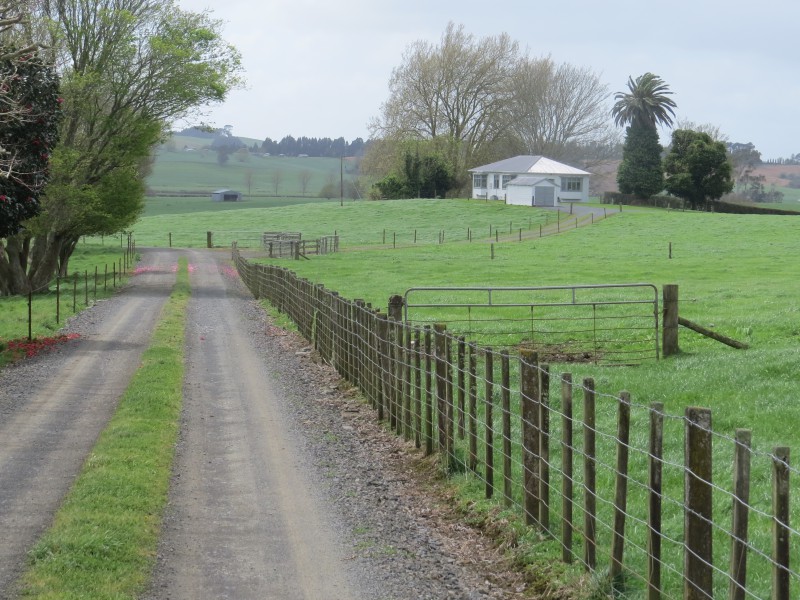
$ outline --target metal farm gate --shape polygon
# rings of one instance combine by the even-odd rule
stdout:
[[[407,323],[417,325],[444,323],[452,334],[465,337],[468,341],[495,348],[532,347],[539,352],[541,360],[553,362],[588,362],[611,365],[628,365],[659,358],[659,321],[658,288],[652,284],[622,284],[527,287],[417,287],[408,289],[404,296],[404,318]]]

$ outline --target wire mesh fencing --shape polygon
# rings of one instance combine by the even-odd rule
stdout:
[[[615,590],[651,600],[684,598],[789,599],[798,595],[800,536],[792,524],[791,490],[797,479],[786,447],[775,447],[768,453],[753,448],[750,430],[741,429],[732,437],[713,432],[711,411],[691,406],[681,415],[665,413],[662,403],[638,404],[627,392],[609,393],[598,390],[592,377],[575,381],[570,373],[553,370],[529,347],[514,351],[483,346],[449,332],[445,324],[405,324],[402,319],[402,303],[389,305],[389,315],[360,300],[348,300],[283,268],[247,262],[234,246],[233,257],[242,279],[256,297],[266,299],[292,319],[317,352],[362,393],[382,421],[426,455],[437,455],[446,471],[468,473],[481,488],[484,496],[521,515],[527,524],[561,547],[562,560],[602,574]]]

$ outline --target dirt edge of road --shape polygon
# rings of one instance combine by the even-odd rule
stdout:
[[[459,576],[465,579],[464,586],[491,598],[530,598],[565,600],[575,597],[575,579],[564,577],[566,566],[546,560],[535,566],[524,564],[523,554],[537,552],[530,546],[523,549],[517,547],[519,529],[497,514],[499,509],[487,513],[458,497],[456,487],[441,474],[438,455],[425,458],[421,451],[377,422],[376,413],[353,386],[342,379],[334,369],[324,362],[299,333],[278,328],[257,301],[252,301],[263,316],[266,335],[271,345],[279,345],[284,356],[293,359],[309,384],[317,390],[313,419],[303,419],[306,437],[326,446],[338,446],[340,453],[348,453],[355,444],[375,458],[369,472],[381,471],[382,479],[390,482],[391,489],[377,490],[390,502],[427,530],[447,562],[455,560]],[[366,473],[366,488],[384,485]],[[347,512],[345,497],[334,499],[340,510]],[[367,546],[373,541],[364,539],[358,546]],[[336,472],[328,476],[336,481]]]

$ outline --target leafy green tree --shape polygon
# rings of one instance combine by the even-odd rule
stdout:
[[[44,192],[41,215],[26,223],[23,231],[7,239],[0,263],[14,261],[27,267],[24,280],[6,281],[5,294],[46,287],[56,271],[67,272],[67,264],[78,238],[85,235],[113,234],[134,224],[143,207],[143,182],[149,170],[152,149],[164,140],[173,121],[195,115],[203,105],[224,100],[229,90],[241,84],[239,53],[220,38],[221,24],[206,13],[183,12],[173,0],[41,0],[29,17],[35,29],[49,32],[50,38],[44,40],[61,75],[61,95],[64,99],[59,145],[53,154],[52,183]]]
[[[663,190],[663,175],[661,161],[662,148],[658,141],[657,126],[661,124],[671,126],[674,115],[675,102],[669,97],[672,93],[660,77],[648,72],[635,79],[628,77],[628,92],[619,92],[614,95],[616,101],[611,112],[617,126],[627,126],[625,143],[623,147],[623,157],[618,174],[618,186],[623,193],[631,193],[644,199]]]
[[[691,130],[681,129],[673,131],[671,148],[664,161],[664,169],[666,173],[666,188],[668,192],[685,200],[695,209],[707,207],[709,203],[732,191],[733,187],[732,168],[725,144],[712,139],[708,134]]]
[[[421,156],[418,147],[415,153],[406,149],[402,171],[398,173],[392,173],[375,183],[379,197],[390,199],[409,198],[434,198],[443,197],[452,186],[454,181],[447,160],[435,153]]]

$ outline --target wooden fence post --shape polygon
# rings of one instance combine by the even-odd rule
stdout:
[[[477,346],[473,343],[469,343],[468,373],[468,442],[468,465],[469,469],[475,471],[477,467],[477,395],[476,372]]]
[[[463,440],[465,436],[465,351],[466,344],[464,336],[458,337],[457,352],[457,393],[458,415],[458,435],[459,439]]]
[[[435,323],[434,327],[436,386],[436,391],[438,415],[438,437],[439,449],[444,455],[443,459],[446,470],[449,466],[449,462],[447,442],[447,426],[446,422],[447,414],[446,400],[447,396],[447,367],[445,359],[447,347],[446,330],[446,325],[442,323]]]
[[[529,525],[535,524],[539,514],[539,460],[537,444],[538,440],[538,401],[539,397],[538,354],[533,350],[526,348],[520,351],[520,392],[523,465],[524,500],[525,522]]]
[[[207,248],[213,248],[213,246],[212,239],[213,235],[211,231],[207,231]],[[171,241],[171,233],[170,235],[170,243]]]
[[[388,316],[384,314],[377,314],[378,360],[378,369],[379,377],[378,386],[376,391],[378,396],[377,403],[379,421],[384,421],[387,402],[390,393],[389,376],[389,323]]]
[[[678,327],[679,307],[679,290],[677,285],[669,284],[664,286],[662,290],[663,300],[662,337],[662,356],[667,357],[679,353]]]
[[[744,600],[746,596],[747,554],[749,510],[750,466],[751,446],[751,430],[737,429],[735,435],[736,442],[734,457],[733,503],[732,510],[732,540],[730,574],[730,600]]]
[[[403,422],[404,438],[408,440],[412,439],[413,431],[412,404],[413,388],[412,390],[413,361],[414,347],[412,335],[412,330],[403,323],[401,328],[404,330],[405,350],[404,354],[405,356],[403,368],[404,380],[402,385],[404,402],[403,403]]]
[[[593,378],[584,378],[583,382],[584,392],[584,483],[585,487],[584,530],[585,541],[584,550],[584,563],[587,570],[593,571],[596,566],[596,436],[595,383]]]
[[[569,564],[573,562],[572,541],[574,529],[573,516],[573,405],[572,373],[563,373],[561,377],[562,442],[562,561]]]
[[[711,410],[690,406],[686,410],[685,441],[685,496],[684,537],[686,545],[684,556],[684,600],[699,600],[713,597],[712,510],[712,445]]]
[[[388,398],[389,406],[389,416],[390,426],[399,432],[401,417],[398,407],[401,401],[402,387],[402,379],[398,371],[402,360],[402,331],[399,325],[403,318],[403,297],[399,295],[392,295],[388,302],[388,310],[389,318],[394,322],[390,327],[391,346],[389,350],[391,359],[391,369],[387,375],[391,381],[390,394]]]
[[[507,507],[510,507],[512,503],[512,485],[511,432],[510,389],[510,367],[509,354],[507,350],[503,350],[500,355],[501,357],[501,391],[502,425],[503,465],[503,483],[504,502]]]
[[[422,363],[421,332],[417,328],[414,333],[414,359],[415,379],[414,383],[415,395],[414,426],[413,424],[415,445],[416,449],[421,447],[422,431]]]
[[[549,499],[550,495],[549,476],[550,472],[549,465],[550,454],[549,449],[549,424],[550,416],[549,412],[550,368],[548,364],[542,364],[539,373],[539,388],[540,392],[539,407],[539,460],[540,464],[539,515],[539,522],[544,532],[548,532],[550,528],[549,519]]]
[[[662,483],[663,427],[664,416],[662,403],[655,402],[650,405],[649,459],[648,476],[649,481],[648,518],[648,554],[647,577],[647,600],[661,600],[661,529]]]
[[[627,501],[628,460],[629,454],[630,420],[631,405],[629,392],[622,391],[620,395],[618,409],[617,456],[614,510],[614,520],[612,546],[610,573],[612,580],[622,574],[625,534],[625,525]]]
[[[485,422],[485,497],[488,499],[492,498],[494,487],[494,442],[493,435],[494,431],[493,418],[493,390],[494,386],[493,371],[493,353],[491,348],[486,348],[485,351]]]
[[[433,403],[432,399],[433,393],[433,366],[432,343],[432,333],[430,325],[424,325],[424,332],[425,370],[425,398],[424,425],[425,455],[428,456],[433,453]]]
[[[790,552],[791,530],[789,526],[790,508],[789,464],[790,452],[789,447],[776,447],[773,452],[773,556],[772,599],[777,600],[790,600]]]

